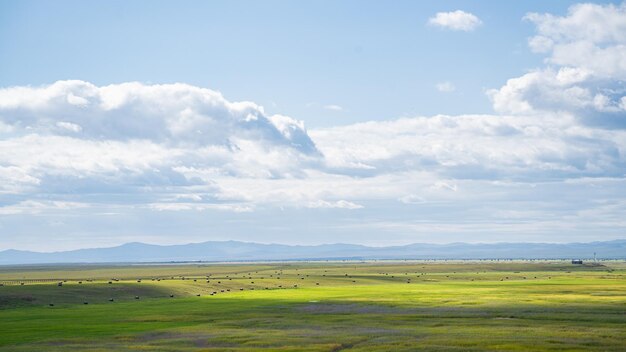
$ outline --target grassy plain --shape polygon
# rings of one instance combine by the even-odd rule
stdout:
[[[248,351],[252,350],[307,351],[404,351],[423,350],[446,351],[483,351],[487,350],[534,351],[579,350],[626,351],[626,264],[622,262],[576,265],[565,262],[410,262],[313,262],[291,263],[84,266],[34,266],[0,267],[0,338],[0,351],[62,351],[73,350],[96,351]]]

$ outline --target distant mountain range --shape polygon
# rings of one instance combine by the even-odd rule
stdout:
[[[400,246],[376,247],[348,244],[330,244],[310,246],[298,245],[265,244],[231,241],[216,241],[165,246],[140,243],[131,243],[109,248],[97,248],[47,253],[15,250],[0,251],[0,265],[20,264],[67,263],[110,263],[133,262],[239,261],[310,260],[329,260],[352,259],[360,260],[375,259],[570,259],[577,258],[586,259],[593,258],[595,251],[598,259],[626,259],[626,239],[602,242],[557,244],[543,243],[511,243],[477,244],[460,243],[444,244],[428,244],[420,243]]]

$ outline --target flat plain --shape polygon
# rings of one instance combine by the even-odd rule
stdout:
[[[622,351],[626,350],[626,262],[606,261],[576,265],[563,261],[339,261],[335,262],[288,262],[221,264],[213,263],[130,265],[3,266],[0,272],[0,351],[256,351],[405,351],[422,350],[445,351],[483,351],[487,350],[534,351]]]

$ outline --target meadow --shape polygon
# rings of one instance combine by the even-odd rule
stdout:
[[[521,351],[626,351],[626,262],[606,261],[576,265],[563,261],[366,261],[338,262],[295,262],[216,264],[17,266],[0,268],[0,351],[256,351],[415,351],[475,351],[498,350]]]

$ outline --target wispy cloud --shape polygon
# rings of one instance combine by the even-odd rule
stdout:
[[[445,82],[441,82],[436,84],[435,87],[439,92],[450,93],[448,92],[453,92],[456,90],[456,86],[452,83],[447,81]]]
[[[341,106],[332,104],[328,105],[326,105],[325,104],[324,109],[334,111],[342,111],[344,110]]]

